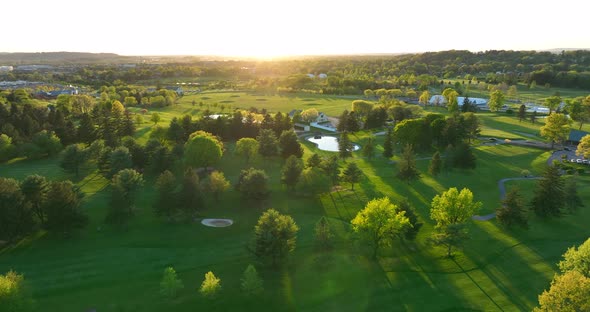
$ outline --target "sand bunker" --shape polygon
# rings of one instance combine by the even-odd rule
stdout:
[[[229,226],[233,224],[233,220],[229,219],[203,219],[201,222],[203,225],[213,227],[225,227]]]

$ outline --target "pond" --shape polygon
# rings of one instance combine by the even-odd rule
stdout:
[[[320,138],[312,137],[307,138],[307,140],[313,143],[315,143],[320,150],[335,152],[339,152],[338,143],[338,139],[337,137],[329,136],[321,136]],[[356,151],[360,149],[359,145],[353,143],[353,151]]]

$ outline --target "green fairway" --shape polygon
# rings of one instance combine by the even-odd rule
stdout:
[[[343,184],[332,192],[316,197],[301,197],[287,190],[280,182],[283,158],[256,159],[249,163],[233,154],[234,143],[226,143],[225,155],[217,166],[234,185],[242,168],[253,167],[263,169],[270,175],[271,196],[263,201],[244,200],[232,187],[219,201],[207,198],[207,208],[200,213],[203,218],[228,218],[234,220],[233,226],[222,228],[205,227],[198,222],[170,223],[156,217],[152,207],[155,198],[154,179],[148,176],[139,196],[137,213],[126,231],[104,225],[111,191],[107,180],[90,168],[84,169],[80,178],[75,180],[85,194],[83,206],[90,218],[90,224],[78,235],[68,239],[40,232],[11,247],[0,250],[0,273],[13,269],[23,274],[31,286],[40,311],[249,311],[530,311],[537,303],[537,296],[548,286],[557,268],[555,264],[568,247],[582,242],[590,236],[590,210],[583,208],[576,214],[548,220],[539,219],[531,215],[529,230],[507,229],[494,220],[473,222],[470,226],[471,238],[454,258],[446,258],[445,251],[427,243],[435,223],[429,217],[432,197],[452,187],[469,188],[483,205],[479,215],[492,213],[501,204],[497,184],[500,179],[520,176],[523,169],[539,176],[550,153],[541,150],[504,144],[476,147],[477,166],[475,170],[454,170],[435,177],[428,174],[429,154],[418,155],[417,163],[422,177],[408,184],[396,178],[396,165],[381,156],[383,136],[376,136],[378,157],[372,160],[364,159],[358,151],[347,162],[356,161],[365,175],[353,192],[348,184]],[[286,113],[295,108],[303,109],[315,107],[331,116],[338,116],[355,98],[316,95],[268,96],[242,92],[211,92],[182,97],[178,105],[150,111],[136,135],[142,141],[147,140],[152,124],[148,121],[150,112],[157,111],[163,116],[160,126],[167,126],[170,119],[185,114],[199,116],[206,107],[199,107],[198,102],[219,105],[208,109],[221,113],[220,104],[226,105],[224,112],[252,107]],[[389,196],[395,202],[407,196],[424,225],[414,242],[395,241],[393,247],[382,250],[377,261],[372,260],[364,245],[354,240],[350,230],[350,221],[372,198]],[[292,216],[300,228],[296,249],[287,265],[280,268],[260,266],[248,249],[258,217],[269,207]],[[478,113],[483,125],[482,135],[502,138],[543,140],[537,136],[541,122],[533,125],[502,114]],[[21,179],[34,172],[56,180],[74,178],[59,167],[57,158],[39,160],[17,160],[0,165],[0,176]],[[264,281],[265,295],[256,299],[244,297],[240,289],[240,278],[248,264],[255,264]],[[315,223],[323,216],[327,216],[336,235],[336,242],[333,251],[322,253],[314,248],[313,235]],[[172,265],[185,285],[178,298],[168,301],[159,297],[159,285],[164,269]],[[207,271],[212,271],[221,279],[222,289],[218,299],[204,299],[197,291]],[[578,180],[579,192],[588,207],[590,201],[590,177],[583,175]],[[509,181],[506,186],[518,185],[528,200],[535,186],[535,181]],[[314,144],[302,140],[306,158],[316,152],[322,155],[333,154],[317,150]],[[363,146],[369,132],[361,131],[351,136],[351,141]],[[398,161],[400,151],[395,151],[394,161]]]

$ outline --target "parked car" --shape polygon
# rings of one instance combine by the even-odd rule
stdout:
[[[584,162],[583,161],[582,159],[576,159],[576,163],[580,164]]]

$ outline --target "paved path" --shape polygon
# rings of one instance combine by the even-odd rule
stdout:
[[[498,181],[498,187],[500,195],[500,199],[503,200],[506,194],[505,183],[505,182],[509,181],[520,180],[532,180],[541,178],[539,177],[518,177],[516,178],[505,178]],[[474,220],[481,221],[487,221],[496,217],[496,213],[494,212],[487,215],[479,216],[481,215],[476,215],[472,216],[473,221]]]

